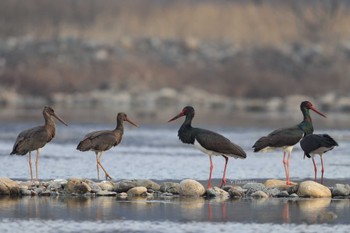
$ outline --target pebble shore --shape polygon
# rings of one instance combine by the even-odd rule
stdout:
[[[136,197],[154,198],[165,197],[169,198],[182,196],[191,197],[222,198],[232,199],[249,198],[327,198],[350,199],[350,188],[349,184],[335,184],[334,187],[327,187],[313,181],[304,181],[300,183],[292,183],[292,185],[286,185],[284,180],[267,180],[263,183],[250,182],[240,185],[227,185],[221,188],[215,187],[207,189],[197,181],[189,179],[183,180],[179,183],[173,182],[163,182],[159,184],[151,180],[146,179],[113,181],[105,181],[95,182],[91,180],[78,178],[58,179],[47,181],[15,181],[8,178],[0,178],[0,195],[23,196],[83,196],[87,197],[104,196],[115,196],[121,199]]]

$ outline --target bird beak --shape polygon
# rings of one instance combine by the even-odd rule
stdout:
[[[67,126],[69,125],[63,120],[63,119],[58,116],[59,115],[54,114],[53,116],[63,124]]]
[[[125,121],[126,121],[135,126],[135,127],[139,127],[139,126],[128,118],[126,118]]]
[[[326,118],[327,118],[326,115],[325,115],[316,109],[312,106],[310,106],[310,109],[317,113],[318,114]]]
[[[168,121],[169,122],[173,121],[179,118],[180,117],[184,116],[185,115],[183,111],[181,112],[177,115]]]

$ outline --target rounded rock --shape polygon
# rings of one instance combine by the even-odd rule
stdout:
[[[166,182],[162,183],[160,187],[160,191],[166,193],[179,194],[180,192],[180,185],[179,183],[171,182]]]
[[[300,183],[299,188],[297,192],[298,196],[304,196],[318,198],[327,198],[332,196],[331,192],[329,188],[313,181],[305,181]]]
[[[8,178],[0,178],[0,195],[19,195],[20,193],[20,188],[17,182],[14,181]]]
[[[291,182],[291,185],[287,185],[286,182],[287,181],[274,179],[269,179],[264,182],[264,185],[268,188],[277,188],[281,190],[286,190],[290,188],[292,186],[297,185],[297,183],[293,182]]]
[[[145,187],[141,187],[142,186],[138,187],[135,187],[128,190],[127,195],[132,197],[133,196],[140,196],[146,193],[147,192],[147,188]]]
[[[336,184],[332,191],[332,195],[335,196],[346,196],[350,195],[350,186],[348,185],[340,184]]]
[[[151,180],[143,179],[138,179],[140,180],[136,180],[135,184],[137,185],[135,186],[139,186],[146,187],[148,189],[156,191],[159,191],[160,189],[160,185]]]
[[[108,191],[114,191],[115,189],[115,184],[113,182],[107,181],[103,181],[99,183],[98,182],[98,186],[103,190]]]
[[[229,193],[222,189],[217,187],[212,187],[214,188],[210,188],[206,190],[206,193],[208,197],[219,197],[228,198],[230,196]]]
[[[187,196],[202,196],[204,195],[206,191],[203,185],[196,181],[191,179],[187,179],[180,182],[180,195]]]
[[[69,194],[74,194],[72,193],[79,194],[84,194],[91,191],[91,189],[88,184],[79,179],[78,179],[73,178],[69,180],[65,187],[65,191]]]
[[[268,198],[268,195],[264,192],[260,190],[258,191],[257,191],[251,194],[251,197],[256,198]]]

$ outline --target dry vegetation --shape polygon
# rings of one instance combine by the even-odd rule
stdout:
[[[58,1],[38,0],[2,0],[0,10],[0,37],[4,42],[11,38],[31,38],[33,49],[28,48],[0,49],[0,55],[7,63],[0,67],[1,85],[12,87],[22,92],[47,96],[56,91],[87,91],[98,88],[157,88],[163,86],[172,86],[180,89],[184,82],[217,93],[233,96],[261,97],[301,93],[317,94],[336,90],[346,93],[350,87],[348,80],[350,72],[348,66],[350,59],[349,51],[344,51],[344,44],[350,44],[350,1],[328,0],[309,1],[295,0],[291,1],[263,0],[248,1],[206,0],[201,1],[195,0],[62,0]],[[175,41],[180,45],[184,42],[188,49],[185,62],[166,63],[157,48],[145,51],[135,42],[141,38],[156,38],[162,41]],[[228,44],[239,52],[225,59],[207,60],[197,54],[205,43]],[[97,42],[106,51],[112,54],[107,60],[99,61],[90,58],[95,51],[99,51],[100,47],[94,47],[90,54],[83,45],[83,41]],[[34,46],[36,41],[57,41],[56,50],[43,56],[41,52],[43,45]],[[73,38],[82,43],[74,47],[61,42],[65,38]],[[315,48],[315,44],[318,50],[310,55],[299,55]],[[114,51],[120,47],[123,51],[122,55]],[[194,61],[188,58],[194,54]]]

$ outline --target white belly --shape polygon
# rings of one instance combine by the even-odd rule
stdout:
[[[266,147],[261,150],[259,151],[264,152],[268,152],[273,151],[279,148],[282,148],[280,147]],[[295,146],[284,146],[283,149],[284,152],[288,152],[291,153],[294,147]]]
[[[219,156],[217,155],[222,155],[222,154],[209,150],[208,150],[201,146],[199,142],[196,140],[195,139],[194,145],[197,149],[210,156],[214,155]]]
[[[314,155],[318,154],[320,155],[328,151],[333,149],[335,147],[329,147],[331,148],[325,147],[321,147],[311,152],[310,154]]]

